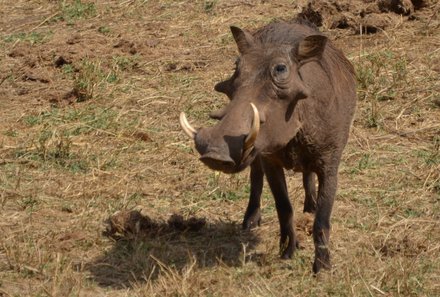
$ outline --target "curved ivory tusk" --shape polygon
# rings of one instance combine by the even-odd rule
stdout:
[[[194,139],[197,132],[189,123],[184,112],[181,112],[180,114],[179,121],[182,128],[185,133],[186,134],[192,139]]]
[[[259,133],[260,127],[260,118],[258,110],[254,104],[250,103],[251,106],[253,110],[253,119],[252,126],[248,135],[245,140],[244,147],[244,151],[248,150],[250,148],[254,145],[256,139]]]

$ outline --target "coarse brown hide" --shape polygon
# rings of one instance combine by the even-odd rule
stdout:
[[[292,23],[282,22],[271,23],[252,34],[236,27],[230,27],[240,55],[236,63],[236,68],[231,78],[216,85],[214,89],[225,94],[230,98],[230,103],[221,110],[211,113],[211,117],[220,121],[212,127],[194,129],[187,122],[185,115],[181,113],[181,124],[186,133],[193,138],[202,162],[212,169],[228,173],[238,172],[250,165],[251,193],[242,228],[249,229],[261,223],[260,199],[265,175],[275,199],[281,234],[280,242],[281,256],[289,259],[298,245],[293,226],[293,210],[289,200],[284,169],[291,169],[302,172],[305,195],[304,211],[315,213],[313,232],[315,247],[314,273],[323,268],[330,268],[329,239],[330,217],[337,186],[337,175],[342,152],[346,144],[356,105],[355,77],[353,67],[340,51],[322,34],[306,22],[298,20]],[[316,175],[318,179],[318,190],[315,186]]]

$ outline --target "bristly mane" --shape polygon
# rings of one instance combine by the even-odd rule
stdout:
[[[319,32],[320,32],[317,26],[312,22],[308,19],[302,16],[299,15],[293,18],[286,22],[291,23],[293,23],[307,26]]]
[[[351,75],[355,75],[355,73],[354,69],[352,65],[347,59],[341,51],[334,46],[332,42],[328,42],[327,44],[329,49],[327,52],[329,56],[330,59],[338,65],[337,61],[338,62],[340,62],[343,66]],[[321,33],[321,32],[314,22],[312,22],[307,18],[301,15],[297,15],[297,16],[293,18],[288,22],[291,23],[302,25],[304,25],[316,31],[317,32]]]

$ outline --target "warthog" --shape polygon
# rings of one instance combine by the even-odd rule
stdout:
[[[213,127],[195,129],[188,122],[184,113],[180,114],[180,123],[185,133],[193,139],[201,161],[212,169],[228,173],[236,173],[250,166],[251,191],[249,203],[244,217],[243,228],[248,229],[260,224],[260,199],[265,175],[275,200],[280,227],[280,248],[282,258],[290,258],[298,246],[293,224],[293,209],[289,200],[284,168],[302,172],[305,192],[304,212],[315,213],[313,236],[315,247],[313,270],[316,274],[321,268],[330,269],[329,237],[331,212],[337,187],[338,169],[342,153],[347,141],[356,105],[355,76],[353,66],[333,44],[313,26],[304,21],[297,20],[290,22],[276,22],[263,27],[252,34],[237,27],[230,27],[240,54],[232,77],[216,85],[215,90],[227,95],[231,101],[223,109],[211,113],[210,117],[220,121]],[[318,191],[315,186],[315,175],[318,180]]]

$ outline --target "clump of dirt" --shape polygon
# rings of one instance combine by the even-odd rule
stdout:
[[[413,20],[414,11],[422,8],[427,5],[424,0],[356,0],[351,1],[345,0],[310,0],[302,5],[302,9],[298,16],[309,21],[319,27],[323,26],[330,29],[348,29],[357,34],[371,34],[385,29],[400,20],[400,16],[407,16],[409,20]]]
[[[203,228],[206,224],[206,220],[203,218],[198,218],[192,217],[187,220],[186,220],[180,215],[174,214],[169,218],[168,223],[169,227],[170,227],[177,230],[184,231],[198,231]]]
[[[118,211],[109,218],[106,222],[108,224],[105,232],[104,232],[106,236],[111,236],[117,234],[125,235],[130,234],[138,234],[142,231],[157,229],[158,225],[154,222],[147,216],[142,215],[139,211]]]
[[[306,247],[302,244],[306,241],[306,237],[312,235],[313,229],[314,215],[309,213],[301,213],[296,216],[295,217],[295,226],[296,234],[298,242],[297,243],[297,247],[301,249],[305,248]]]
[[[133,210],[131,211],[119,211],[114,214],[106,221],[107,225],[106,229],[103,234],[110,237],[125,236],[136,236],[157,235],[161,233],[170,233],[174,231],[184,232],[189,231],[196,232],[202,229],[206,224],[206,220],[203,218],[190,217],[189,219],[184,219],[184,217],[175,213],[168,219],[167,223],[152,220],[151,218],[146,215],[141,214],[138,210]]]
[[[114,48],[118,48],[123,52],[128,53],[133,55],[137,53],[138,51],[136,44],[134,42],[123,39],[120,39],[117,43],[113,45]]]
[[[26,57],[30,55],[31,53],[31,48],[27,46],[22,44],[19,44],[11,50],[8,54],[9,57],[14,58]]]
[[[70,64],[72,63],[66,59],[66,58],[61,55],[60,55],[55,59],[54,63],[55,67],[59,68],[65,65]]]
[[[423,244],[414,240],[409,237],[405,235],[402,239],[394,238],[389,238],[386,242],[379,244],[375,246],[378,251],[385,257],[393,257],[397,255],[402,254],[406,256],[416,256],[423,252],[427,251],[427,247]]]
[[[149,142],[153,141],[150,136],[150,135],[143,131],[136,131],[126,136],[131,137],[145,142]]]
[[[83,232],[79,231],[70,231],[72,232],[68,232],[62,233],[55,237],[55,242],[54,240],[53,244],[58,250],[66,251],[69,251],[73,249],[78,242],[88,241],[87,240],[87,236],[88,235]]]
[[[197,69],[201,69],[207,67],[208,63],[204,61],[195,61],[191,62],[186,62],[180,63],[172,62],[165,65],[164,70],[168,72],[178,72],[180,71],[185,72],[191,72]]]
[[[313,227],[314,215],[309,213],[302,213],[297,216],[295,225],[296,230],[300,231],[306,234],[307,235],[311,235],[313,231]]]
[[[27,72],[22,76],[22,80],[24,81],[28,81],[45,83],[49,83],[50,81],[49,79],[40,73],[35,72],[33,71],[29,71],[31,72]]]
[[[381,12],[393,12],[397,14],[405,15],[409,15],[410,14],[414,11],[414,7],[411,1],[409,0],[377,0],[377,5]]]
[[[67,33],[60,30],[56,32],[42,30],[35,34],[43,35],[48,38],[41,41],[28,41],[25,37],[32,33],[20,35],[10,33],[10,36],[22,36],[5,43],[6,49],[6,54],[0,66],[0,72],[6,75],[0,75],[1,88],[8,90],[8,97],[15,102],[27,100],[27,106],[41,105],[48,101],[52,106],[61,107],[75,103],[89,100],[99,96],[104,97],[108,96],[101,87],[106,84],[115,84],[132,70],[138,69],[137,58],[150,53],[145,52],[159,44],[159,40],[151,39],[145,44],[130,36],[105,36],[97,33],[93,29],[80,32],[71,32]]]

